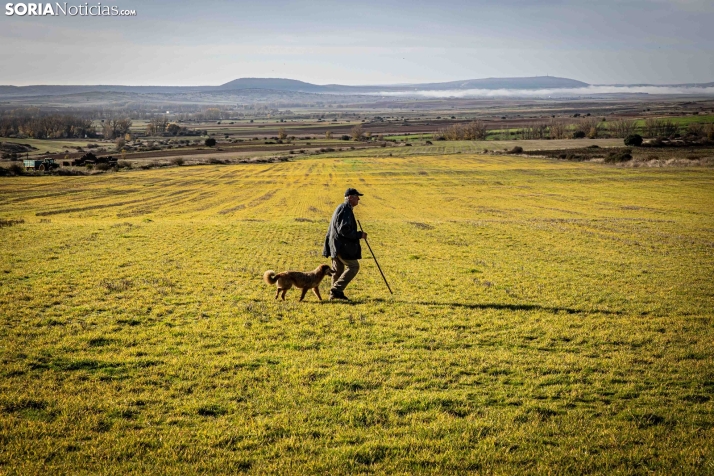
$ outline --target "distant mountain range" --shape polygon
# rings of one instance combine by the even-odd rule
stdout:
[[[407,92],[415,90],[432,90],[437,91],[478,89],[495,90],[499,89],[528,90],[554,88],[577,88],[588,87],[587,83],[565,78],[546,76],[545,77],[499,78],[476,79],[437,83],[388,85],[351,86],[334,84],[318,85],[296,80],[279,78],[240,78],[218,86],[133,86],[111,85],[62,86],[52,85],[12,86],[0,86],[0,96],[48,96],[95,92],[121,92],[145,94],[169,94],[219,92],[242,90],[265,90],[327,94],[372,94],[380,92]]]
[[[296,80],[280,78],[240,78],[218,86],[136,86],[106,85],[62,86],[56,85],[0,86],[0,97],[11,98],[45,96],[60,96],[76,94],[95,93],[171,94],[178,95],[197,93],[223,93],[233,91],[259,90],[298,93],[353,95],[381,93],[407,93],[415,91],[438,91],[501,90],[520,91],[573,89],[586,88],[593,85],[572,79],[549,76],[537,77],[497,78],[474,79],[448,82],[387,85],[349,86],[336,84],[318,85]],[[698,84],[676,84],[668,85],[636,84],[596,85],[619,87],[668,87],[691,88],[714,87],[714,83]]]
[[[350,86],[333,84],[325,85],[317,85],[296,80],[276,78],[240,78],[217,87],[223,90],[252,89],[267,89],[287,91],[319,93],[342,93],[352,94],[373,93],[382,91],[389,92],[408,92],[414,90],[432,90],[436,91],[480,89],[492,90],[503,89],[526,90],[554,88],[575,88],[588,87],[587,83],[571,79],[547,76],[543,77],[497,78],[476,79],[436,83],[425,83],[390,85],[380,85]]]

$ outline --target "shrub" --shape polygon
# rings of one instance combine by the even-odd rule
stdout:
[[[713,139],[714,141],[714,124],[707,124],[704,129],[704,132],[708,140],[712,141]]]
[[[487,133],[486,124],[482,121],[473,121],[468,124],[455,124],[437,131],[436,134],[446,140],[482,140],[486,138]]]
[[[523,148],[520,146],[515,146],[508,152],[514,154],[519,154],[523,152]]]
[[[350,140],[350,136],[348,135],[342,135],[341,138],[341,140],[348,141]]]
[[[207,138],[204,143],[206,146],[210,147],[214,147],[216,144],[216,140],[213,138]]]
[[[183,158],[181,157],[176,157],[170,162],[175,165],[180,166],[184,165],[185,162]]]
[[[0,228],[4,227],[8,227],[16,225],[25,223],[24,219],[19,219],[15,220],[11,219],[0,219]]]
[[[573,132],[573,138],[576,139],[580,139],[585,137],[586,135],[585,131],[580,130]]]
[[[639,134],[631,134],[624,138],[624,144],[628,146],[633,146],[637,147],[642,145],[643,139]]]
[[[610,163],[617,163],[624,162],[628,161],[632,159],[632,154],[631,156],[632,149],[622,149],[622,150],[610,152],[606,158],[605,157],[605,162]]]

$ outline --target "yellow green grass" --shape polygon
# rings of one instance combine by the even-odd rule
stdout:
[[[714,325],[714,172],[710,169],[631,169],[513,157],[467,155],[326,158],[274,164],[189,167],[73,177],[13,177],[0,180],[0,218],[25,222],[0,228],[0,473],[8,474],[384,473],[583,474],[705,474],[714,470]],[[320,255],[328,218],[348,185],[366,193],[356,211],[395,293],[390,297],[365,247],[361,273],[347,291],[353,303],[318,302],[314,296],[299,304],[297,290],[290,291],[286,302],[273,302],[274,289],[261,282],[264,270],[312,269],[325,261]]]

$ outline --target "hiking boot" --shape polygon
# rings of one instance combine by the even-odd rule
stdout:
[[[329,300],[340,300],[349,301],[349,297],[348,299],[342,292],[338,291],[331,291],[329,296]]]

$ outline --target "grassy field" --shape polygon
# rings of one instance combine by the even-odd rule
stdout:
[[[396,473],[565,474],[705,474],[714,472],[714,282],[714,171],[710,169],[624,169],[595,164],[464,153],[460,155],[322,158],[275,164],[187,167],[76,177],[16,177],[0,179],[0,219],[0,239],[0,474]],[[299,304],[297,291],[289,291],[287,302],[277,302],[260,277],[265,270],[312,269],[325,261],[320,255],[328,219],[347,185],[366,193],[356,211],[395,293],[390,297],[365,246],[362,270],[347,292],[353,303],[318,302],[314,296]]]
[[[518,145],[527,151],[581,148],[596,145],[601,148],[622,147],[623,143],[622,139],[580,139],[576,140],[536,140],[482,141],[435,141],[430,145],[420,141],[412,142],[412,146],[383,147],[377,147],[366,150],[337,151],[325,154],[326,157],[362,157],[377,158],[404,157],[439,156],[457,154],[481,154],[484,150],[502,152],[511,150]],[[350,145],[349,141],[344,144]]]
[[[710,123],[714,123],[714,115],[708,115],[703,114],[699,115],[695,115],[679,116],[669,117],[665,116],[660,118],[661,119],[668,120],[673,122],[683,128],[685,128],[690,124],[695,123],[706,124]],[[643,119],[641,119],[636,121],[638,127],[643,128],[646,121]]]

